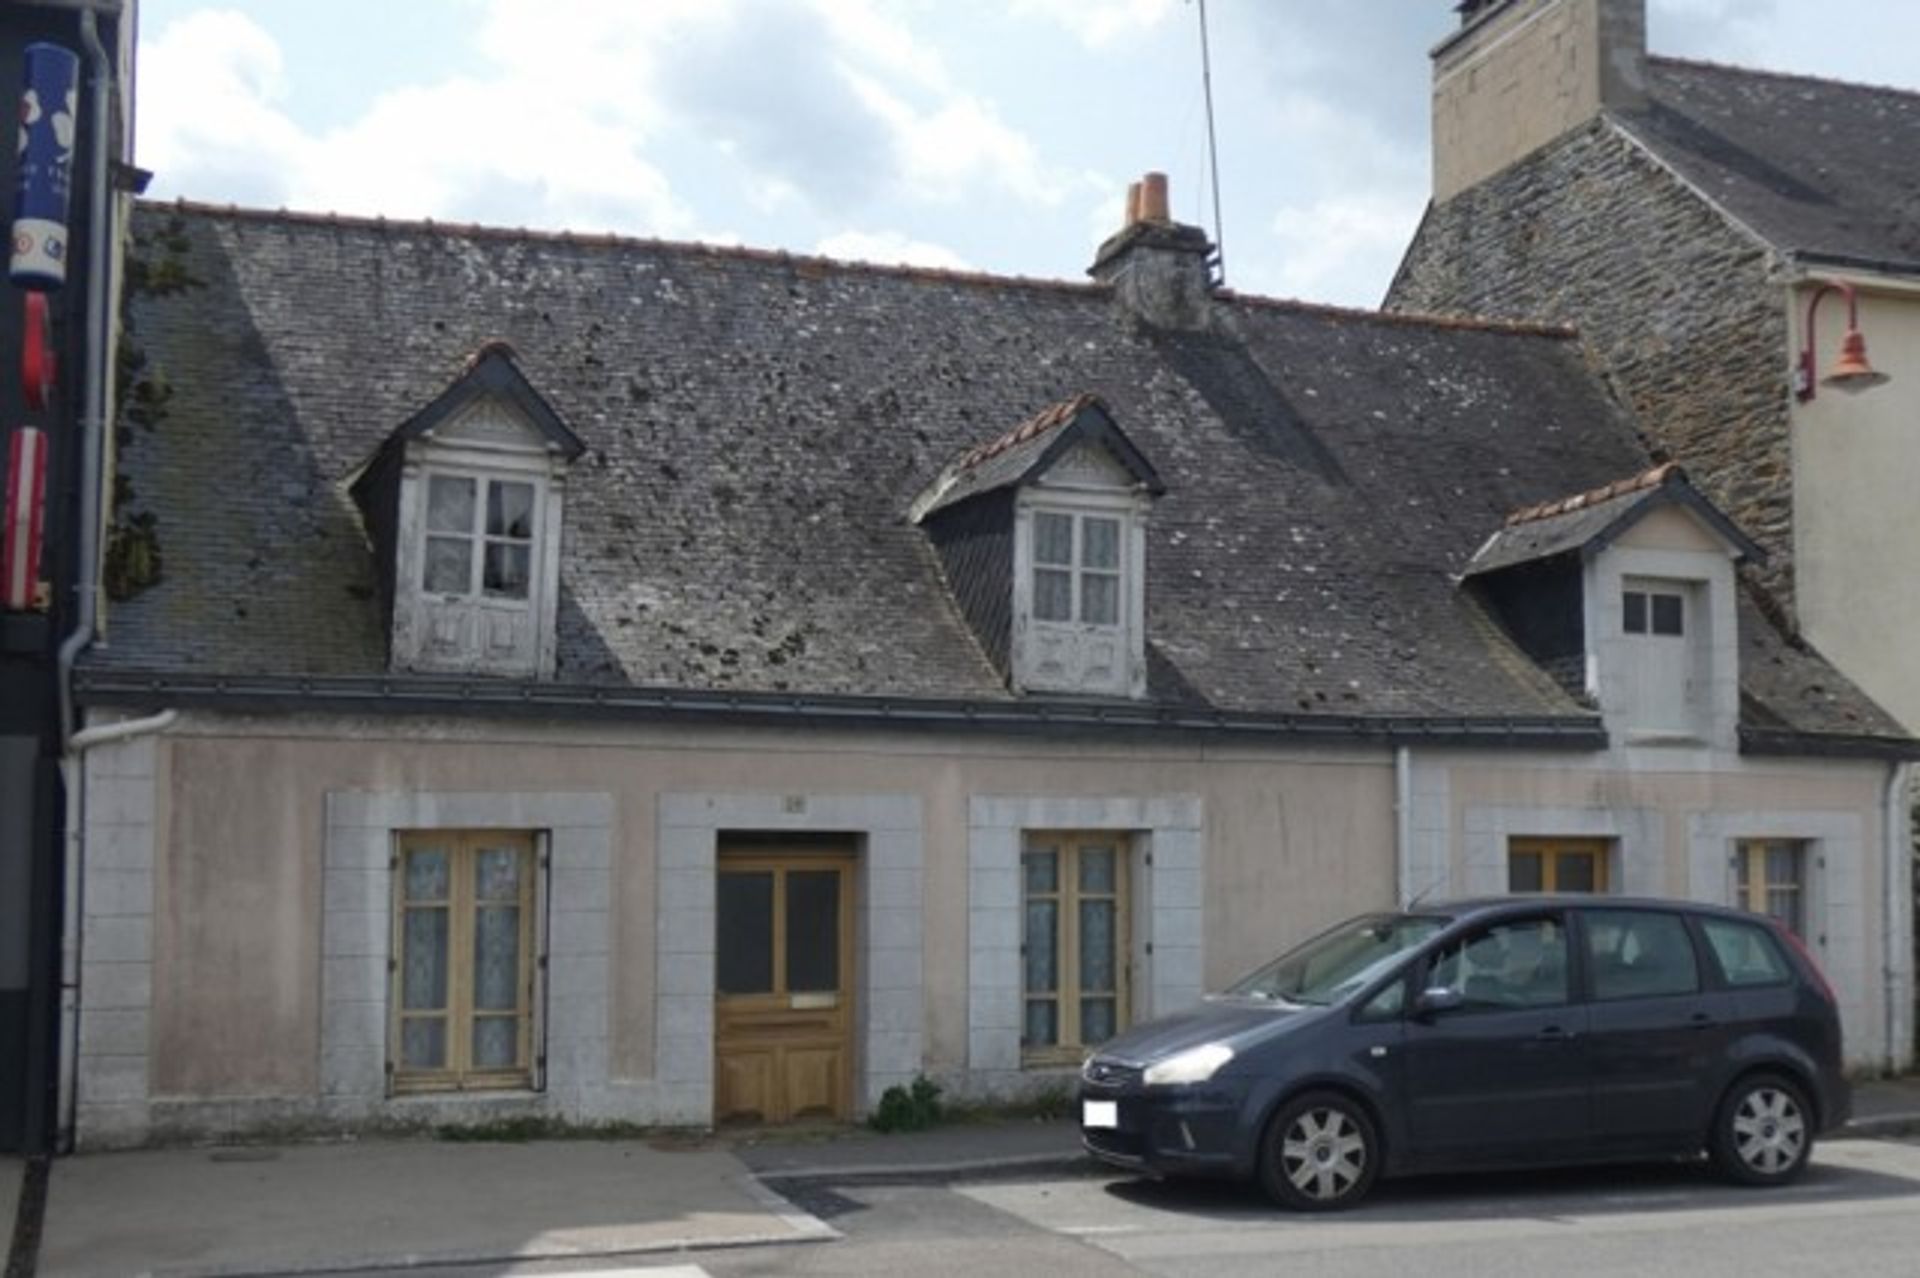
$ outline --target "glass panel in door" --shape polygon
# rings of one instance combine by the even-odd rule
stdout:
[[[769,994],[775,990],[773,934],[775,884],[773,871],[722,871],[717,878],[717,990],[722,995]]]
[[[840,988],[839,959],[841,873],[838,869],[789,871],[786,880],[786,988],[788,993],[814,993],[835,992]]]

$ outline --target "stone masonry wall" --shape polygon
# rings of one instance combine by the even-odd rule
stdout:
[[[1388,293],[1386,309],[1573,323],[1631,404],[1650,451],[1683,462],[1692,477],[1771,557],[1760,578],[1785,604],[1791,605],[1791,488],[1786,314],[1780,287],[1767,282],[1773,256],[1602,119],[1430,210]]]

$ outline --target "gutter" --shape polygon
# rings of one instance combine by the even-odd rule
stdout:
[[[1831,734],[1806,732],[1789,729],[1742,728],[1739,733],[1741,754],[1755,756],[1833,757],[1879,759],[1891,761],[1920,760],[1920,739],[1906,736],[1881,736],[1862,734]]]
[[[1405,740],[1447,744],[1600,751],[1609,743],[1598,716],[1444,716],[1272,715],[1122,702],[952,699],[709,691],[420,676],[371,677],[189,674],[166,671],[90,670],[76,675],[76,694],[89,705],[155,709],[175,706],[238,713],[317,712],[408,715],[474,715],[605,720],[957,731],[1051,735],[1099,733],[1200,736],[1254,741],[1299,740],[1383,745]]]

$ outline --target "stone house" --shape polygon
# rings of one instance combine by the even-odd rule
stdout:
[[[102,741],[85,756],[71,1102],[81,1145],[298,1126],[483,1121],[511,1114],[672,1124],[859,1112],[922,1071],[974,1097],[1070,1085],[1083,1052],[1131,1020],[1174,1010],[1343,915],[1420,899],[1537,888],[1747,900],[1751,867],[1786,866],[1763,901],[1807,937],[1840,990],[1851,1061],[1870,1068],[1906,1061],[1910,921],[1886,895],[1904,863],[1885,799],[1915,743],[1813,649],[1779,630],[1779,609],[1736,568],[1768,552],[1676,468],[1657,466],[1568,329],[1339,310],[1216,291],[1203,237],[1148,198],[1080,285],[861,265],[738,249],[203,207],[142,206],[132,225],[139,279],[172,281],[129,298],[131,338],[170,394],[121,451],[119,519],[149,531],[156,565],[116,607],[75,688]]]
[[[1480,314],[1576,324],[1633,411],[1654,455],[1681,461],[1709,496],[1769,552],[1759,577],[1787,610],[1782,619],[1910,728],[1920,721],[1920,592],[1910,585],[1920,560],[1920,453],[1913,448],[1913,423],[1920,418],[1920,111],[1920,93],[1655,56],[1647,52],[1645,0],[1482,0],[1463,6],[1462,27],[1433,51],[1433,200],[1385,300],[1388,310]],[[1827,384],[1853,310],[1887,384],[1860,395]]]

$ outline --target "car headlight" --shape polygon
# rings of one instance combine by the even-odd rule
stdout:
[[[1233,1048],[1221,1043],[1207,1043],[1184,1051],[1147,1067],[1142,1080],[1148,1085],[1175,1085],[1206,1082],[1234,1056]]]

